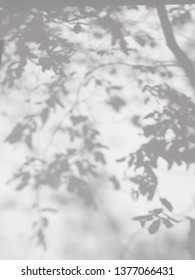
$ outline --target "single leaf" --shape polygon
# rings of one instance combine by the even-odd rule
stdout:
[[[91,151],[94,149],[95,145],[90,139],[86,138],[85,141],[85,145],[88,150]]]
[[[174,226],[174,224],[168,219],[162,218],[162,220],[164,224],[167,228],[170,228]]]
[[[173,207],[169,201],[165,198],[160,198],[161,203],[170,211],[173,211]]]
[[[17,187],[16,190],[21,190],[25,188],[28,184],[30,179],[30,173],[28,172],[24,172],[19,176],[21,177],[21,181]]]
[[[156,220],[153,222],[152,223],[149,227],[148,230],[150,234],[154,234],[159,230],[161,222],[159,218],[158,220]]]
[[[95,159],[97,162],[101,162],[102,164],[106,164],[106,161],[104,155],[100,152],[95,152]]]
[[[25,137],[25,142],[29,149],[32,150],[33,149],[32,140],[32,135],[30,134]]]
[[[137,221],[148,221],[153,219],[152,215],[142,215],[144,216],[139,216],[132,218],[132,220]]]
[[[75,176],[70,176],[67,188],[68,191],[72,192],[76,191],[81,187],[86,187],[87,185],[87,183],[83,180]]]
[[[122,157],[124,158],[117,159],[116,162],[121,162],[125,161],[127,157]]]
[[[125,53],[127,56],[129,54],[127,46],[127,42],[122,38],[120,41],[120,47],[123,53]]]
[[[95,143],[95,145],[97,148],[108,149],[109,151],[109,147],[104,145],[100,143]]]
[[[120,184],[116,177],[114,176],[112,176],[112,178],[111,176],[109,180],[113,183],[115,190],[119,190],[120,188]]]
[[[98,79],[96,79],[95,83],[96,81],[96,85],[101,86],[102,85],[102,81]]]
[[[87,119],[87,117],[83,116],[71,116],[70,118],[73,124],[76,125],[80,123],[85,122]]]
[[[149,212],[155,215],[158,215],[162,213],[163,211],[163,209],[161,208],[158,208],[154,209],[150,211]]]
[[[146,221],[140,221],[140,224],[142,228],[145,226]]]
[[[108,105],[109,103],[113,108],[115,111],[119,112],[121,108],[125,106],[126,104],[126,103],[122,98],[118,97],[113,97],[108,101]]]
[[[80,161],[76,161],[76,163],[75,163],[78,169],[80,174],[83,175],[86,173],[86,169],[85,169]]]
[[[50,110],[48,109],[50,108],[44,108],[40,115],[40,116],[42,120],[43,124],[45,124],[48,118]]]
[[[10,143],[13,144],[20,141],[23,135],[23,131],[24,127],[21,123],[18,123],[12,131],[7,137],[5,140],[5,141]]]

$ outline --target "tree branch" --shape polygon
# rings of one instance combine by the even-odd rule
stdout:
[[[169,20],[166,8],[164,4],[163,3],[159,3],[156,7],[157,7],[157,10],[160,21],[167,45],[172,52],[176,58],[178,62],[185,72],[191,84],[195,91],[195,68],[192,62],[185,52],[179,47],[176,41],[173,31],[172,26]]]

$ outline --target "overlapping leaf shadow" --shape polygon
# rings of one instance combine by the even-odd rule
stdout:
[[[10,17],[4,26],[11,30],[8,40],[15,42],[15,60],[10,62],[10,57],[8,57],[6,74],[3,83],[9,87],[13,87],[15,82],[21,78],[29,61],[40,67],[43,72],[52,71],[56,75],[56,79],[47,85],[48,92],[46,98],[41,103],[41,109],[36,113],[26,115],[22,121],[18,122],[5,140],[11,144],[24,143],[33,152],[36,139],[36,133],[47,125],[51,115],[67,109],[66,100],[71,94],[66,87],[66,81],[71,77],[66,69],[70,69],[72,59],[78,50],[78,44],[68,38],[64,39],[58,29],[52,28],[51,24],[57,23],[59,25],[65,22],[71,25],[71,31],[76,34],[84,33],[81,21],[92,19],[98,27],[109,33],[111,45],[118,46],[122,54],[127,58],[132,50],[125,38],[123,22],[113,17],[112,13],[121,11],[119,7],[115,7],[115,10],[111,10],[107,7],[96,9],[79,8],[75,7],[63,10],[59,13],[60,8],[41,11],[39,6],[31,8],[27,6],[25,12],[15,16],[15,10],[12,16],[4,9],[4,17]],[[148,73],[161,75],[162,83],[154,85],[147,84],[144,80],[137,80],[144,94],[147,94],[146,105],[153,99],[163,104],[160,110],[156,110],[147,115],[141,125],[146,141],[137,151],[117,161],[121,162],[126,160],[129,168],[136,171],[135,176],[131,176],[130,180],[138,186],[137,190],[133,192],[133,198],[138,199],[140,195],[146,196],[149,201],[153,199],[157,192],[158,180],[155,170],[158,166],[159,157],[167,162],[168,170],[175,165],[185,164],[187,168],[195,163],[195,150],[194,115],[195,109],[194,102],[184,94],[173,88],[169,84],[163,83],[163,77],[168,76],[171,80],[173,73],[161,64],[156,66],[135,65],[134,68],[141,77]],[[67,112],[68,120],[65,130],[71,144],[74,148],[66,148],[64,153],[55,152],[49,162],[44,158],[30,156],[14,175],[12,181],[16,182],[16,189],[21,190],[30,185],[39,193],[40,185],[46,185],[57,190],[64,183],[68,191],[77,195],[89,206],[96,207],[92,191],[90,187],[90,178],[96,179],[99,175],[99,170],[107,165],[106,153],[109,148],[99,140],[100,133],[95,126],[87,116],[79,113],[77,109],[78,99]],[[147,226],[150,234],[156,234],[162,225],[169,228],[180,222],[174,215],[172,204],[165,197],[158,197],[161,207],[152,210],[145,215],[133,218],[143,226]],[[134,39],[141,47],[156,48],[155,38],[143,30],[135,34]],[[190,11],[181,7],[171,12],[173,24],[183,24],[191,20]],[[45,247],[44,232],[48,222],[40,207],[38,200],[35,206],[41,214],[41,222],[37,224],[36,232],[40,243]],[[126,104],[123,96],[119,95],[110,95],[107,104],[118,114]],[[183,217],[189,220],[191,227],[189,235],[188,247],[191,255],[194,259],[194,247],[189,245],[194,242],[193,218]],[[120,189],[120,181],[111,173],[109,179],[116,190]],[[55,135],[64,129],[61,123],[51,134],[50,145]],[[96,78],[96,84],[103,88],[103,82]],[[93,72],[86,73],[87,78],[93,76]],[[32,164],[37,167],[32,171]],[[100,15],[103,9],[104,15]]]

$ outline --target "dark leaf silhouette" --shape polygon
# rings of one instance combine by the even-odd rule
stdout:
[[[83,180],[75,176],[70,176],[68,185],[67,187],[68,191],[73,192],[77,191],[80,188],[85,188],[87,185],[87,183]]]
[[[43,124],[45,124],[49,116],[50,111],[49,108],[44,108],[40,115],[40,116],[42,120]]]
[[[127,157],[122,157],[124,158],[117,159],[116,162],[124,162],[125,161]]]
[[[150,234],[155,234],[157,231],[158,233],[158,231],[160,227],[161,222],[160,219],[158,220],[156,220],[153,222],[152,223],[149,227],[148,230]]]
[[[20,141],[21,141],[23,134],[24,127],[23,126],[21,123],[18,123],[14,128],[11,133],[12,134],[9,134],[5,140],[6,141],[12,144],[16,143]]]
[[[169,219],[163,218],[162,217],[162,221],[167,228],[170,228],[174,226],[174,225]]]
[[[83,122],[87,121],[87,117],[83,116],[71,116],[71,120],[74,125],[76,125]]]
[[[121,39],[120,42],[120,46],[122,51],[127,55],[129,54],[127,44],[125,40],[123,39]]]
[[[170,211],[173,211],[173,207],[169,201],[165,198],[160,198],[161,203]]]
[[[152,215],[143,215],[145,216],[140,216],[132,218],[132,220],[137,221],[149,221],[153,219]]]
[[[105,149],[109,150],[109,147],[100,143],[95,143],[95,146],[98,148]]]
[[[20,182],[17,186],[16,190],[20,190],[24,189],[28,185],[31,175],[29,172],[23,172],[20,174],[18,174],[18,178],[20,179]]]
[[[173,25],[179,26],[182,33],[194,20],[193,8],[189,5],[179,5],[172,7],[160,5],[141,7],[128,5],[124,8],[120,5],[98,7],[64,6],[63,1],[55,7],[50,1],[45,5],[36,0],[29,4],[20,0],[20,6],[1,3],[1,16],[2,30],[7,27],[9,34],[6,44],[14,47],[6,48],[1,66],[5,68],[5,78],[2,76],[2,85],[8,88],[26,89],[26,75],[31,79],[34,74],[28,72],[28,68],[37,70],[46,78],[37,83],[33,94],[31,89],[25,99],[25,111],[18,115],[19,119],[23,118],[13,129],[4,141],[13,144],[21,143],[29,148],[24,151],[37,157],[26,161],[19,168],[12,181],[17,184],[17,190],[21,190],[28,186],[33,186],[35,191],[39,191],[40,186],[48,187],[57,192],[60,186],[65,186],[72,196],[76,195],[89,206],[95,204],[92,185],[97,183],[104,175],[110,187],[111,183],[116,191],[123,185],[110,169],[109,147],[100,141],[103,129],[99,131],[99,109],[106,108],[108,119],[120,124],[121,117],[139,131],[141,143],[136,150],[132,150],[130,139],[127,155],[123,156],[123,152],[116,161],[125,165],[124,175],[127,183],[125,187],[133,188],[126,193],[137,202],[142,195],[148,200],[159,199],[158,185],[160,177],[157,172],[162,160],[168,171],[175,166],[190,168],[195,162],[195,107],[191,92],[195,89],[193,57],[193,42],[187,39],[181,50],[174,33]],[[139,216],[132,218],[143,227],[147,226],[150,234],[158,232],[162,223],[168,230],[179,222],[174,217],[172,204],[165,198],[160,198],[161,207],[149,211],[147,215]],[[45,231],[49,220],[44,214],[56,213],[55,209],[49,206],[42,209],[38,192],[34,208],[39,214],[39,221],[35,222],[36,232],[40,244],[46,248]],[[187,247],[193,259],[195,258],[194,239],[194,219],[188,218],[190,225],[189,239],[187,243]],[[154,24],[147,24],[150,9],[155,9],[159,17],[158,29]],[[141,105],[148,104],[142,109],[136,113],[126,106],[138,98]],[[165,57],[156,57],[156,53],[166,53],[165,45],[174,54],[167,61]],[[181,71],[180,80],[185,76],[184,87],[185,91],[177,85],[178,72]],[[164,37],[164,43],[157,39],[156,32],[161,27]],[[95,43],[86,45],[85,36],[91,36]],[[132,80],[136,96],[130,97]],[[0,59],[4,42],[0,41]],[[131,9],[135,10],[131,20]],[[121,137],[130,137],[124,133]],[[134,15],[139,17],[134,21]],[[2,32],[2,38],[7,36]],[[38,149],[43,146],[44,151]],[[184,51],[185,46],[189,53]],[[137,92],[142,93],[143,98]],[[147,111],[146,116],[142,115]]]
[[[126,103],[122,98],[118,97],[113,97],[108,101],[108,105],[109,103],[113,108],[114,110],[118,112],[118,111],[122,110],[120,109],[126,105]]]
[[[77,193],[80,198],[88,205],[95,206],[94,199],[93,201],[93,196],[91,191],[87,184],[84,187],[84,185],[79,188],[78,187]]]
[[[148,215],[140,216],[132,218],[132,220],[140,222],[140,224],[143,228],[144,227],[146,223],[154,219],[153,215],[151,214]]]
[[[76,161],[76,164],[81,175],[87,174],[85,173],[87,172],[86,167],[85,169],[83,165],[80,161]]]
[[[101,162],[102,164],[106,164],[106,161],[103,153],[99,152],[95,152],[95,159],[97,162]]]
[[[110,181],[113,183],[115,190],[119,190],[120,188],[120,184],[118,180],[115,176],[111,176],[113,177],[110,177]]]
[[[25,138],[25,141],[29,149],[32,150],[33,149],[32,138],[32,134],[28,134]]]
[[[95,143],[89,139],[85,139],[85,145],[87,149],[87,150],[92,151],[95,147]]]
[[[157,216],[163,212],[163,209],[161,208],[157,208],[150,211],[150,213],[154,214],[152,215],[157,215]]]

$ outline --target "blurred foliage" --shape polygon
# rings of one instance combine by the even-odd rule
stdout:
[[[66,185],[67,191],[78,196],[87,206],[96,207],[90,181],[101,176],[101,171],[106,169],[108,148],[101,140],[101,135],[91,117],[87,112],[83,113],[79,106],[83,103],[82,95],[91,85],[105,95],[104,105],[112,109],[114,114],[120,114],[129,105],[123,93],[123,87],[117,77],[122,66],[128,69],[134,79],[146,105],[159,104],[158,109],[153,110],[145,116],[135,116],[131,122],[142,130],[145,141],[138,150],[118,160],[119,163],[126,161],[128,168],[126,175],[137,188],[132,191],[132,197],[137,200],[140,195],[146,196],[148,200],[153,200],[158,193],[158,178],[155,171],[158,167],[159,159],[166,160],[168,170],[175,165],[185,164],[186,168],[195,163],[195,134],[194,129],[195,107],[193,99],[173,86],[172,81],[178,78],[172,68],[179,67],[177,63],[153,58],[153,52],[161,47],[159,42],[151,31],[152,25],[142,25],[140,21],[133,20],[135,14],[140,15],[140,19],[146,19],[156,9],[152,7],[125,7],[119,6],[109,7],[66,7],[62,9],[44,9],[28,8],[23,12],[10,12],[8,8],[2,4],[1,15],[2,30],[7,29],[6,44],[14,43],[13,52],[5,51],[5,58],[2,64],[5,74],[1,84],[5,87],[13,88],[24,79],[28,64],[45,74],[52,74],[52,78],[44,84],[44,89],[39,100],[32,96],[28,97],[25,102],[34,106],[36,109],[26,114],[22,120],[18,121],[10,132],[5,141],[13,145],[24,143],[32,153],[18,170],[10,181],[15,183],[18,191],[30,186],[39,192],[42,185],[57,189],[62,185]],[[163,224],[167,228],[171,228],[180,221],[175,218],[172,203],[165,198],[159,196],[159,208],[151,210],[147,215],[132,218],[140,223],[142,227],[148,226],[149,234],[155,234]],[[168,9],[170,20],[173,26],[183,27],[193,21],[192,13],[195,6],[187,5],[178,5]],[[39,243],[46,247],[44,231],[48,224],[45,212],[49,211],[55,213],[56,209],[42,209],[40,204],[39,195],[34,206],[39,211],[39,221],[34,223]],[[36,137],[38,132],[50,127],[50,136],[43,157],[34,155],[37,146]],[[85,66],[85,73],[80,84],[77,80],[78,88],[76,92],[71,91],[69,84],[83,65]],[[54,145],[57,134],[65,139],[61,151],[57,150],[47,157],[47,153]],[[108,174],[108,181],[113,185],[113,189],[117,190],[121,189],[121,179],[113,174]],[[85,39],[90,31],[93,40],[103,47],[85,49]],[[58,114],[63,114],[62,118],[55,128],[51,129],[51,119]],[[102,77],[100,74],[103,68],[108,73]],[[194,238],[194,228],[188,238]],[[110,61],[110,55],[114,54],[115,60]],[[106,40],[107,45],[99,44]],[[191,228],[194,220],[190,218]],[[143,56],[146,49],[148,54]],[[66,36],[62,35],[66,30]]]

